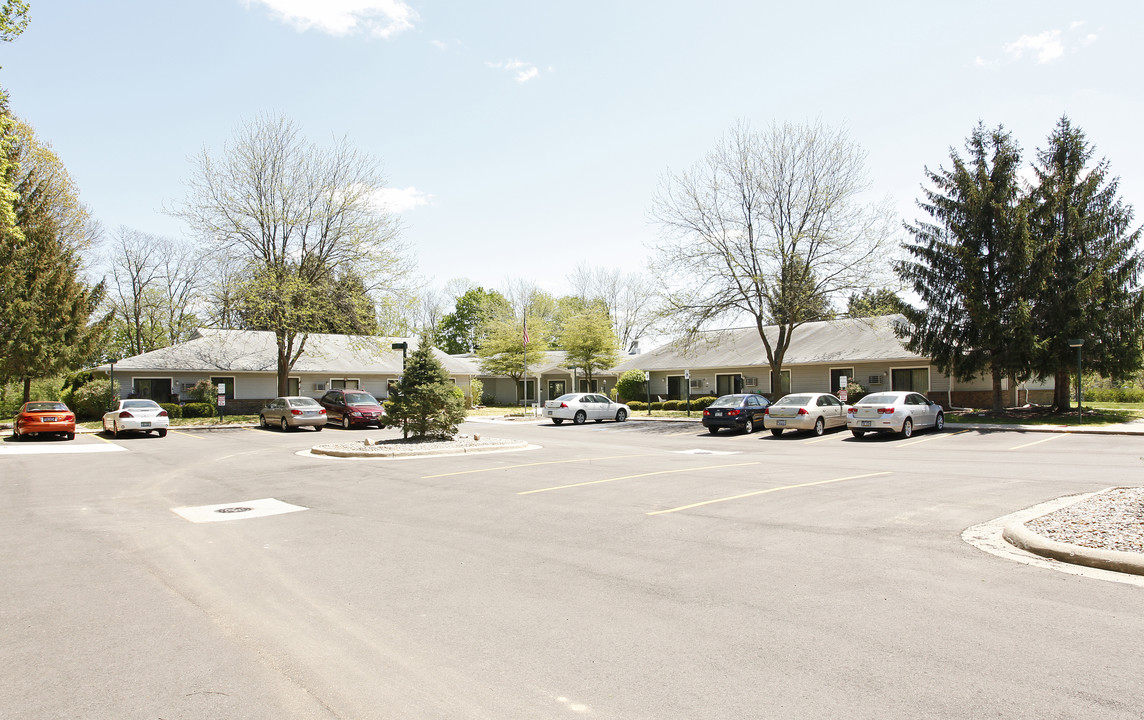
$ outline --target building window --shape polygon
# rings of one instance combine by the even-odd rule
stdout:
[[[855,378],[853,368],[835,368],[830,370],[830,383],[829,392],[835,393],[842,389],[840,383],[841,377],[846,377],[848,385],[851,382],[857,382],[857,379]]]
[[[233,400],[235,396],[235,381],[234,377],[211,377],[210,382],[217,387],[221,387],[225,385],[224,397],[228,400]]]
[[[331,389],[359,389],[359,381],[356,379],[346,379],[335,379],[331,380],[330,385]]]
[[[891,369],[891,390],[898,391],[912,391],[925,394],[929,391],[929,368],[921,368]]]

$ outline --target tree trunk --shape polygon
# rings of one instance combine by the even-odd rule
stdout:
[[[31,378],[26,375],[23,379],[23,403],[31,402],[30,393]]]
[[[1070,406],[1071,374],[1066,370],[1058,370],[1055,375],[1054,390],[1054,408],[1059,412],[1065,412],[1069,410]]]
[[[1002,389],[1002,378],[1003,374],[999,366],[995,364],[992,368],[992,410],[999,413],[1005,409],[1004,399]]]

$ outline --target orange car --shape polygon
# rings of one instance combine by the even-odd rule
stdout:
[[[64,403],[56,401],[34,401],[23,404],[15,419],[13,435],[15,440],[23,440],[33,434],[63,434],[69,441],[75,438],[75,414],[69,410]]]

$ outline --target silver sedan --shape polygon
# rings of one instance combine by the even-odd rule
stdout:
[[[868,432],[894,432],[910,438],[915,429],[932,427],[940,431],[944,426],[944,413],[941,405],[916,392],[896,391],[868,395],[851,407],[848,412],[847,424],[855,437],[862,437]]]
[[[772,435],[779,436],[786,430],[806,430],[813,431],[815,435],[822,435],[826,429],[845,426],[847,422],[846,407],[834,395],[827,393],[799,393],[784,396],[765,410],[764,427],[771,430]]]
[[[584,424],[588,419],[598,423],[606,419],[625,422],[632,412],[627,405],[612,401],[604,395],[596,393],[570,393],[545,402],[543,411],[544,417],[552,420],[553,424],[559,425],[565,420],[570,420],[576,425]]]
[[[321,431],[327,420],[327,410],[312,398],[303,396],[286,396],[273,399],[260,411],[259,419],[261,428],[278,427],[284,431],[294,428],[305,426],[311,426],[316,431]]]

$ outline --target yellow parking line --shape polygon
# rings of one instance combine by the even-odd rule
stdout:
[[[651,472],[605,479],[565,485],[520,492],[516,494],[524,495],[570,488],[611,482],[629,479],[684,472],[688,472],[763,464],[760,462],[740,463],[684,468],[671,470]]]
[[[647,457],[647,454],[638,454],[636,455],[609,456],[594,458],[581,458],[568,460],[554,461],[549,461],[476,469],[424,476],[420,479],[428,479],[459,475],[480,473],[494,471],[546,465],[562,464],[578,462],[588,462],[602,460],[618,459],[640,457]]]
[[[109,444],[113,444],[112,441],[105,438],[99,433],[92,433],[91,435],[96,438],[104,442]]]
[[[648,512],[649,516],[676,512],[701,506],[733,500],[785,490],[794,489],[849,480],[887,475],[891,474],[889,471],[851,476],[834,479],[777,487],[729,497],[710,500],[664,510]]]
[[[1017,446],[1010,448],[1010,450],[1014,450],[1023,448],[1057,439],[1064,436],[1064,434],[1057,435],[1052,435],[1049,437],[1040,440]]]
[[[173,429],[169,429],[169,432],[174,433],[185,436],[200,440],[204,439],[203,437],[188,433],[179,431]]]
[[[947,434],[946,433],[933,435],[932,436],[897,445],[894,447],[904,447],[945,437],[949,437],[973,431],[969,429]]]

